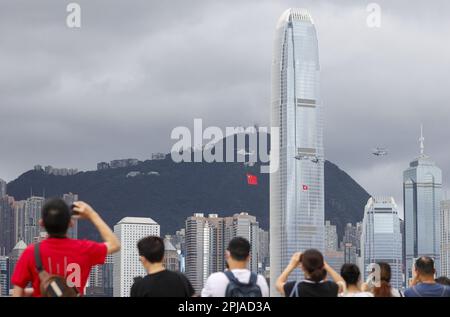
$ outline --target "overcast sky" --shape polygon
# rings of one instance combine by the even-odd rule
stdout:
[[[152,152],[169,151],[173,143],[170,139],[170,131],[178,125],[193,126],[193,118],[203,118],[205,125],[231,126],[259,124],[268,126],[270,111],[270,71],[274,30],[278,18],[288,7],[303,7],[309,9],[317,27],[322,75],[322,96],[326,113],[325,142],[326,157],[346,171],[372,194],[392,195],[402,205],[402,172],[418,154],[420,123],[424,124],[425,150],[443,170],[445,189],[450,185],[450,101],[449,75],[450,71],[450,2],[446,0],[420,1],[376,1],[381,7],[381,28],[368,28],[366,22],[368,1],[207,0],[121,1],[77,1],[82,7],[82,29],[69,29],[66,25],[66,6],[70,1],[36,1],[0,0],[0,178],[11,181],[36,164],[94,170],[97,162],[129,157],[148,159]],[[380,159],[372,155],[371,149],[377,146],[388,146],[389,155]]]

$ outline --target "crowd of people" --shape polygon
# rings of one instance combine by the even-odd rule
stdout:
[[[107,255],[120,251],[120,242],[112,231],[93,208],[84,202],[76,202],[70,208],[62,199],[51,199],[43,206],[40,224],[48,234],[48,238],[27,247],[17,262],[12,278],[13,296],[18,297],[26,296],[67,297],[82,296],[92,267],[104,263]],[[434,260],[426,256],[419,257],[415,262],[412,279],[408,288],[403,292],[391,286],[391,266],[384,262],[376,263],[379,269],[377,280],[371,279],[364,281],[357,265],[348,263],[343,265],[338,274],[325,260],[321,252],[314,248],[293,254],[290,262],[275,282],[277,292],[286,297],[450,297],[450,280],[446,277],[435,278]],[[197,295],[189,280],[184,274],[167,270],[164,265],[164,240],[156,236],[150,236],[142,239],[136,244],[141,263],[147,273],[145,277],[136,277],[130,291],[130,297],[269,297],[269,288],[266,280],[262,275],[249,271],[250,243],[242,237],[232,238],[225,253],[226,271],[213,273],[209,276],[201,292]],[[97,229],[104,242],[72,239],[67,237],[67,231],[73,224],[73,217],[90,220]],[[300,280],[289,280],[294,270],[302,270],[304,278]]]

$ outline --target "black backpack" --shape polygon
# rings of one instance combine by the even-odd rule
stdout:
[[[250,279],[248,283],[243,283],[238,280],[231,271],[225,271],[224,273],[227,277],[229,279],[229,283],[226,289],[225,297],[262,297],[261,288],[257,284],[257,274],[251,272]]]

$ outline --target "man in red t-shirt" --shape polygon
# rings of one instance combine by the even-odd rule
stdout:
[[[113,232],[92,207],[83,202],[75,202],[73,208],[73,216],[68,206],[62,199],[50,199],[44,204],[39,223],[48,232],[48,238],[40,242],[40,252],[43,268],[50,274],[64,276],[69,284],[76,286],[82,295],[92,266],[104,264],[107,254],[111,254],[120,250],[120,242]],[[29,245],[24,251],[17,263],[12,277],[13,291],[13,296],[18,297],[31,295],[35,297],[40,297],[40,283],[34,255],[34,245]],[[71,239],[67,237],[67,231],[73,224],[72,217],[90,220],[99,232],[104,242],[100,243],[94,241]],[[26,287],[31,282],[33,290],[32,294],[26,293]]]

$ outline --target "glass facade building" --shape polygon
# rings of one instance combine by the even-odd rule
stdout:
[[[423,137],[421,137],[421,153],[419,157],[410,163],[409,168],[404,171],[403,178],[405,236],[406,278],[406,283],[412,276],[412,266],[415,259],[420,256],[428,256],[434,258],[436,271],[439,275],[440,269],[440,208],[442,189],[442,172],[423,152]]]
[[[388,263],[391,267],[391,285],[396,288],[403,287],[403,280],[402,237],[400,229],[400,222],[397,205],[392,197],[371,197],[366,205],[364,214],[361,238],[361,262],[363,266],[360,271],[364,273],[364,280],[366,280],[372,268],[370,265],[380,262]]]
[[[272,67],[271,127],[279,127],[279,140],[272,140],[272,144],[279,144],[279,169],[270,175],[270,276],[272,297],[277,295],[274,285],[277,278],[288,263],[293,253],[310,248],[324,250],[324,178],[322,122],[322,110],[319,87],[320,73],[317,36],[313,21],[309,13],[303,9],[289,9],[283,13],[277,24],[275,38]],[[302,278],[298,269],[291,278]]]

